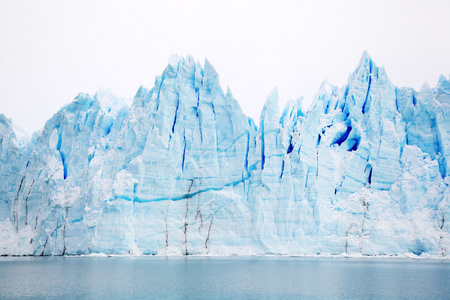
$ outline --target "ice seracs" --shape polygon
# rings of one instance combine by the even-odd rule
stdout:
[[[108,89],[101,89],[93,96],[80,94],[51,118],[42,131],[30,138],[20,138],[10,120],[0,115],[0,255],[142,254],[215,255],[242,254],[295,254],[399,255],[407,253],[447,256],[450,245],[449,209],[450,118],[450,82],[442,76],[434,89],[425,84],[419,93],[409,88],[397,88],[389,80],[383,68],[377,67],[366,52],[342,89],[323,82],[308,112],[302,109],[302,98],[290,102],[279,112],[277,89],[270,93],[257,124],[244,115],[229,88],[225,93],[220,86],[218,74],[207,60],[203,66],[190,57],[172,57],[162,75],[157,77],[153,89],[140,87],[131,103],[115,97]]]

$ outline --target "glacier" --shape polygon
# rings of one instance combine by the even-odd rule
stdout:
[[[442,75],[434,89],[425,83],[420,91],[393,86],[382,67],[378,67],[366,52],[342,89],[324,81],[308,111],[302,108],[302,98],[288,102],[283,111],[279,110],[277,89],[268,96],[258,124],[244,114],[229,89],[224,93],[219,83],[219,76],[208,60],[202,65],[190,57],[173,56],[161,76],[157,76],[152,90],[140,87],[131,103],[115,96],[108,89],[101,89],[93,96],[81,93],[49,119],[43,129],[28,137],[9,119],[0,114],[0,255],[77,255],[100,254],[136,255],[399,255],[407,253],[448,257],[450,246],[450,110],[450,82]]]

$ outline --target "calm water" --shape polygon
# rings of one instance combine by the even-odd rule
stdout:
[[[229,257],[225,258],[199,257],[73,257],[41,257],[37,258],[0,258],[0,298],[67,299],[242,299],[412,299],[450,299],[450,261],[377,258],[310,258],[288,257]]]

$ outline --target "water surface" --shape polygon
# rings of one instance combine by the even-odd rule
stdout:
[[[11,258],[0,258],[0,299],[26,298],[65,299],[450,299],[450,261],[443,260],[383,258],[316,258],[294,257],[49,257],[23,257]]]

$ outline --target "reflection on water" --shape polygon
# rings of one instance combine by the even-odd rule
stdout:
[[[0,258],[0,298],[90,299],[269,299],[320,299],[324,298],[343,299],[446,299],[450,298],[450,261],[446,260],[371,258],[314,258],[292,257],[114,257],[27,257],[23,258]]]

